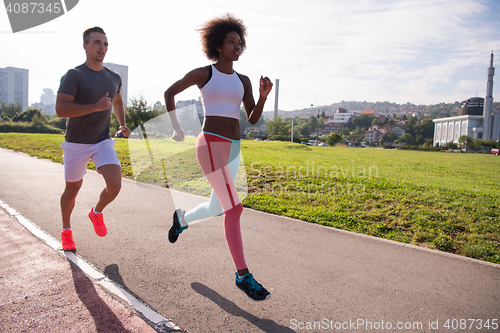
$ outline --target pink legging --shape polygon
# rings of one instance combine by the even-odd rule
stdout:
[[[243,211],[243,207],[238,196],[235,184],[230,172],[228,164],[229,163],[231,148],[235,141],[217,135],[206,133],[202,133],[197,137],[196,150],[197,158],[200,166],[203,172],[211,186],[222,207],[224,214],[224,225],[225,235],[228,245],[231,254],[237,270],[241,270],[247,268],[245,261],[240,226],[240,217]]]

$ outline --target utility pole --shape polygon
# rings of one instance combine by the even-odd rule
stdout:
[[[318,135],[319,131],[319,112],[320,108],[318,106],[317,117],[317,143],[319,146],[319,133]]]
[[[277,120],[278,116],[278,106],[279,88],[279,79],[276,79],[275,90],[275,98],[274,115],[274,120]]]

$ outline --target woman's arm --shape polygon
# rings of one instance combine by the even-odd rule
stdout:
[[[204,67],[195,69],[186,74],[184,77],[173,84],[165,91],[164,95],[166,108],[170,117],[174,131],[172,138],[176,141],[183,141],[185,134],[178,121],[175,110],[175,96],[186,89],[196,84],[200,89],[207,79],[209,74],[208,67]]]
[[[251,82],[247,76],[241,75],[243,83],[245,88],[245,92],[243,100],[243,104],[249,123],[253,125],[257,123],[260,118],[262,114],[264,105],[271,90],[272,90],[273,84],[268,77],[263,77],[261,76],[259,84],[259,99],[256,104],[253,96]]]

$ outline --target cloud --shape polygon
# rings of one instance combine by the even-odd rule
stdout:
[[[47,24],[47,28],[57,32],[45,38],[25,35],[16,36],[14,45],[12,36],[0,35],[3,45],[10,45],[7,65],[30,68],[30,80],[41,82],[35,87],[29,87],[37,100],[43,87],[57,87],[61,74],[83,60],[80,36],[96,6],[116,13],[111,17],[98,17],[91,23],[105,26],[111,42],[106,61],[129,65],[129,97],[143,95],[150,104],[162,99],[164,90],[189,70],[209,63],[203,56],[195,28],[212,17],[230,12],[243,19],[248,28],[248,48],[235,66],[236,70],[250,78],[255,87],[261,74],[280,80],[280,109],[291,110],[307,107],[311,104],[329,104],[343,100],[387,101],[402,103],[429,104],[464,99],[468,81],[486,82],[485,74],[491,50],[500,50],[500,2],[496,0],[307,0],[257,0],[250,2],[223,0],[208,3],[200,0],[188,0],[174,4],[149,0],[144,0],[138,8],[135,2],[124,0],[118,8],[111,3],[86,0],[63,18]],[[185,99],[198,98],[199,90],[192,89],[181,97]],[[64,41],[64,47],[57,49],[57,59],[53,54],[53,43]],[[266,111],[274,107],[273,92],[266,103]],[[36,59],[31,57],[33,50],[38,50]],[[52,78],[43,68],[51,68]],[[500,93],[498,84],[493,88]]]
[[[485,92],[486,90],[486,79],[482,80],[479,79],[475,80],[470,80],[464,79],[462,80],[461,80],[457,83],[456,88],[458,91],[471,94],[472,93],[477,93],[481,92],[481,94]]]

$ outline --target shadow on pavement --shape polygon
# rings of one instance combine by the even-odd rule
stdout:
[[[138,299],[140,298],[131,290],[126,286],[124,281],[119,271],[119,266],[116,264],[112,264],[107,266],[106,266],[103,273],[107,277],[117,283],[126,291],[135,298]]]
[[[125,328],[116,315],[101,298],[96,291],[94,283],[68,260],[70,262],[75,290],[79,298],[88,310],[94,320],[97,332],[115,332],[134,333]]]
[[[191,285],[192,289],[201,295],[209,299],[216,304],[222,309],[231,315],[241,317],[245,319],[249,322],[256,326],[260,329],[265,332],[276,332],[280,333],[295,332],[295,331],[285,326],[278,325],[277,323],[272,320],[259,318],[252,314],[238,307],[237,305],[223,297],[215,291],[202,284],[194,281]]]

